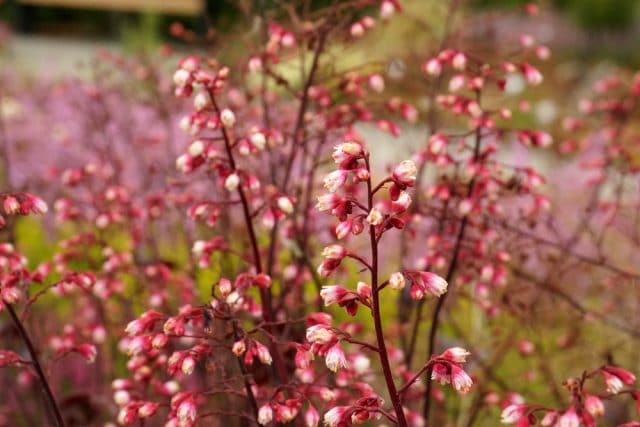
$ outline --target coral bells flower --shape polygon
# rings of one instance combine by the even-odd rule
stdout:
[[[604,405],[601,399],[596,396],[592,395],[588,395],[584,400],[584,407],[592,416],[597,417],[604,415],[605,411]]]
[[[328,174],[324,179],[324,187],[332,193],[335,193],[338,189],[344,185],[346,181],[350,171],[342,170],[337,170]]]
[[[333,342],[337,340],[336,334],[332,331],[330,327],[322,324],[316,324],[318,325],[313,325],[307,328],[306,333],[306,339],[311,343],[316,343],[322,345],[328,344]]]
[[[3,207],[6,213],[10,215],[16,214],[20,212],[20,204],[16,198],[12,196],[9,196],[5,198],[3,203]]]
[[[453,347],[448,349],[439,356],[442,358],[447,359],[453,362],[462,364],[466,362],[466,357],[471,354],[467,350],[460,347]]]
[[[381,224],[384,219],[384,215],[382,213],[379,208],[373,207],[375,208],[372,208],[368,215],[366,219],[367,223],[373,226],[376,226]]]
[[[347,252],[341,245],[330,245],[323,250],[322,254],[325,258],[319,267],[317,271],[320,276],[325,277],[329,276],[334,270],[338,268],[342,260],[346,256]]]
[[[581,423],[580,420],[573,407],[571,407],[558,419],[557,426],[560,427],[579,427]]]
[[[322,252],[322,256],[327,259],[338,260],[342,260],[347,254],[346,249],[340,245],[331,245],[324,248]]]
[[[341,347],[340,343],[335,343],[327,352],[325,357],[325,361],[327,368],[336,373],[339,368],[347,368],[348,365],[345,354]]]
[[[395,167],[392,175],[395,182],[401,184],[405,186],[413,186],[416,179],[417,173],[417,168],[415,163],[411,160],[405,160]]]
[[[238,187],[240,182],[240,178],[238,174],[234,173],[233,173],[226,177],[224,184],[225,188],[229,191],[235,191]]]
[[[617,394],[623,389],[624,385],[632,385],[636,382],[636,377],[630,372],[621,368],[616,367],[612,366],[605,366],[600,370],[605,380],[607,387],[607,391],[613,394]]]
[[[519,419],[523,417],[527,409],[528,408],[524,405],[513,404],[508,406],[502,411],[501,416],[501,422],[504,424],[512,424],[516,423]]]
[[[335,146],[333,152],[332,157],[335,163],[341,165],[345,165],[363,156],[364,152],[362,145],[356,142],[346,142]]]
[[[341,286],[337,285],[331,286],[323,286],[320,292],[320,294],[324,302],[325,306],[327,306],[337,302],[341,300],[341,299],[350,292]]]
[[[442,296],[447,290],[448,285],[445,279],[431,272],[411,272],[406,274],[408,274],[411,281],[411,287],[410,292],[413,299],[418,300],[423,298],[428,293],[438,297]]]
[[[332,286],[324,286],[321,291],[320,294],[326,306],[336,303],[345,308],[350,315],[355,315],[358,309],[358,300],[360,299],[359,295],[338,285]]]
[[[234,113],[229,109],[225,109],[221,111],[220,116],[220,120],[226,129],[227,128],[231,128],[235,125],[236,121],[236,117]]]
[[[304,415],[305,426],[308,427],[317,427],[319,423],[320,418],[319,414],[315,408],[310,404],[307,410]]]
[[[349,424],[345,424],[348,417],[348,406],[337,406],[328,411],[324,416],[323,421],[327,427],[338,427]]]
[[[343,202],[342,198],[334,194],[327,194],[321,195],[317,197],[318,202],[317,202],[316,207],[320,212],[326,211],[333,210],[339,206]]]
[[[262,425],[266,425],[272,421],[273,419],[273,410],[270,404],[266,403],[268,404],[266,404],[259,408],[258,415],[258,423]]]
[[[470,391],[473,384],[473,381],[469,375],[461,368],[456,365],[452,365],[451,370],[451,382],[454,388],[455,389],[462,394],[466,394]]]
[[[403,274],[399,272],[394,272],[396,273],[392,273],[389,279],[389,284],[390,288],[396,290],[400,290],[404,288],[406,283],[405,278]]]

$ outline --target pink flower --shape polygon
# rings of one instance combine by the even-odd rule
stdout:
[[[604,405],[601,399],[596,396],[592,395],[587,395],[584,401],[584,407],[592,416],[597,417],[604,415],[605,411]]]
[[[395,167],[393,171],[393,179],[398,183],[408,186],[412,186],[416,180],[417,172],[417,168],[415,163],[411,160],[405,160]]]
[[[317,427],[320,419],[319,414],[315,408],[310,404],[309,405],[309,406],[306,412],[305,411],[304,419],[306,427]]]
[[[338,169],[332,172],[327,175],[324,179],[324,186],[329,192],[333,193],[337,191],[341,187],[345,184],[350,171]]]
[[[462,394],[466,394],[470,391],[473,384],[473,381],[469,375],[461,368],[456,365],[451,365],[451,382],[454,388]]]
[[[512,404],[503,409],[501,416],[501,422],[504,424],[513,424],[517,422],[524,415],[527,408],[525,405]]]
[[[348,406],[336,406],[328,411],[324,416],[324,422],[327,427],[339,427],[345,422],[345,418],[348,413]]]
[[[313,325],[307,328],[306,333],[306,338],[310,343],[327,344],[334,342],[337,338],[335,334],[328,326],[321,324],[316,324],[318,325]]]
[[[460,347],[452,347],[443,352],[440,357],[451,361],[457,363],[466,363],[466,357],[470,355],[470,352]]]
[[[580,427],[580,420],[573,407],[571,407],[559,418],[557,423],[557,427]]]
[[[337,372],[339,368],[344,368],[348,367],[348,365],[345,354],[341,347],[340,343],[335,343],[328,351],[325,357],[325,361],[327,368],[334,372]]]
[[[268,403],[259,408],[258,413],[258,423],[262,425],[265,425],[269,423],[273,420],[273,410],[270,404]]]

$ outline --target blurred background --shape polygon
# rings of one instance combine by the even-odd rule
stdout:
[[[217,36],[228,34],[231,29],[246,25],[248,12],[257,6],[271,10],[278,0],[0,0],[0,19],[3,23],[0,35],[3,48],[2,60],[32,70],[34,65],[46,66],[43,72],[53,73],[69,69],[98,46],[121,49],[127,52],[147,51],[158,48],[171,39],[169,29],[172,23],[179,22],[196,33]],[[640,38],[639,12],[640,2],[633,0],[552,0],[544,3],[545,19],[537,20],[537,27],[530,30],[554,50],[572,58],[595,61],[606,59],[633,65],[638,63],[640,55],[632,43]],[[476,23],[479,27],[486,17],[496,13],[507,13],[525,4],[524,0],[470,0],[465,2],[465,13],[476,16]],[[404,3],[414,16],[421,16],[427,20],[442,18],[432,10],[442,7],[448,1],[409,0]],[[510,19],[502,20],[497,30],[510,33],[521,27],[522,15],[515,15]],[[316,0],[311,2],[312,7],[320,8],[329,4],[330,0]],[[404,34],[390,35],[397,38]]]

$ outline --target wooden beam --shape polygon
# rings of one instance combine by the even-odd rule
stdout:
[[[182,15],[198,15],[204,10],[204,0],[17,0],[20,4],[39,6],[48,6],[74,8],[101,9],[106,10],[143,12],[146,11]]]

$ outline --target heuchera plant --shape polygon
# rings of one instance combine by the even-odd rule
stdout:
[[[375,63],[342,69],[335,62],[336,46],[348,46],[390,25],[405,10],[398,0],[343,1],[315,11],[285,3],[286,20],[262,10],[260,30],[247,36],[253,45],[247,58],[227,64],[224,43],[219,52],[182,56],[172,75],[148,60],[131,60],[102,52],[93,83],[70,81],[34,89],[52,98],[26,100],[26,93],[2,92],[4,113],[14,98],[31,108],[29,114],[0,114],[4,178],[9,190],[0,192],[2,238],[0,246],[0,310],[12,323],[2,334],[13,337],[0,352],[1,379],[16,392],[0,410],[0,425],[125,425],[183,427],[199,425],[284,425],[345,427],[358,424],[411,426],[508,424],[564,427],[595,426],[613,397],[640,399],[635,376],[607,354],[601,367],[565,381],[566,397],[558,387],[552,364],[573,349],[584,356],[589,330],[552,324],[560,313],[539,313],[549,295],[565,303],[585,326],[596,324],[634,341],[639,331],[615,318],[615,297],[600,291],[612,283],[639,279],[618,257],[609,254],[609,233],[617,232],[632,251],[638,244],[638,199],[628,181],[637,184],[638,165],[631,144],[640,88],[640,77],[618,76],[597,80],[593,99],[580,101],[581,117],[567,116],[562,130],[521,127],[528,103],[504,96],[505,88],[514,77],[535,88],[542,84],[541,62],[550,58],[550,50],[530,35],[500,42],[489,56],[455,26],[458,1],[447,8],[443,33],[415,66],[415,79],[426,85],[425,142],[414,144],[415,152],[392,160],[380,146],[423,118],[413,101],[386,94],[396,83]],[[39,144],[19,150],[27,118],[50,116],[68,125],[55,128],[58,154],[41,159],[47,171],[37,178],[24,175],[31,156],[41,156]],[[51,199],[56,222],[36,230],[51,232],[58,242],[43,254],[30,247],[39,245],[23,237],[16,216],[48,213],[45,201]],[[545,176],[531,162],[556,144],[568,168]],[[572,190],[580,184],[582,166],[588,170],[586,207],[564,203],[568,175]],[[513,354],[538,366],[519,378],[508,365]],[[176,23],[171,34],[190,42],[197,36]],[[545,394],[527,389],[540,374]],[[38,261],[32,266],[20,252],[33,253]],[[560,351],[552,358],[548,350],[554,338]],[[540,321],[546,340],[531,332]],[[622,426],[640,425],[627,419],[612,422]],[[94,365],[74,364],[73,354]],[[595,296],[602,307],[591,308],[589,297]],[[536,5],[526,5],[528,15],[538,14]],[[566,290],[560,282],[580,284]]]

